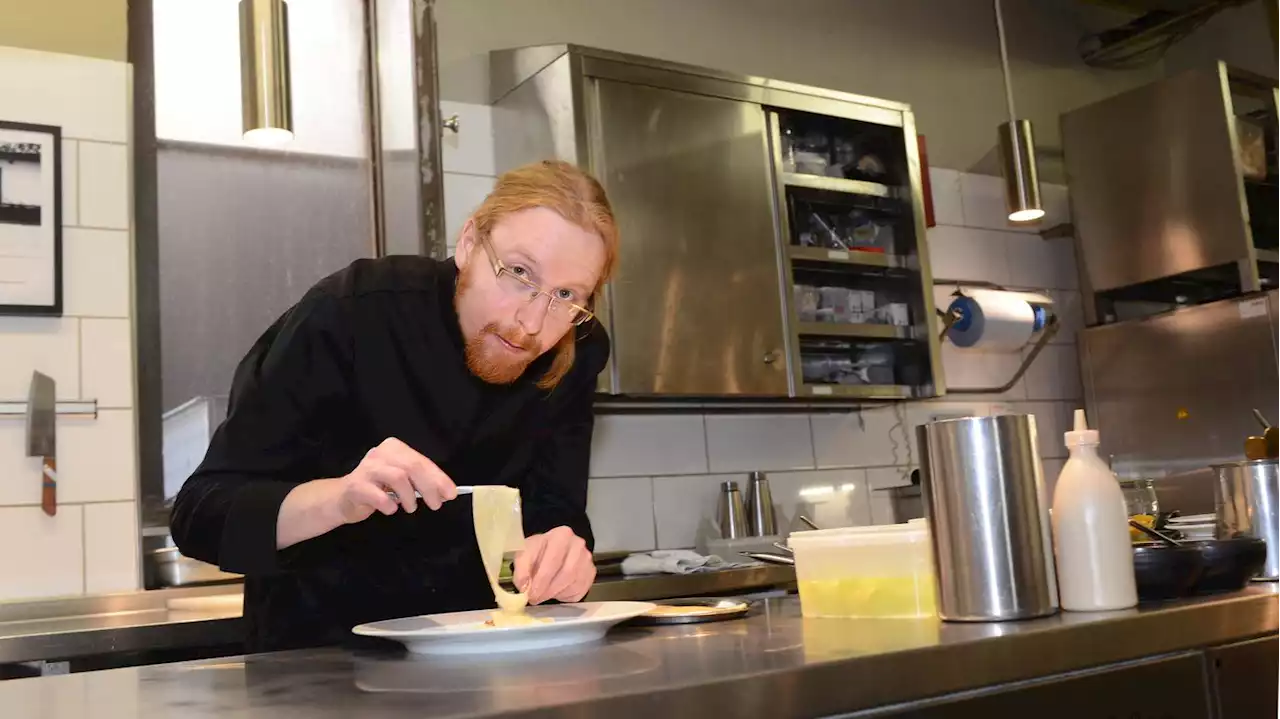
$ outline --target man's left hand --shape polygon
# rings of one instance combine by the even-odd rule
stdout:
[[[543,534],[526,537],[525,548],[515,558],[513,581],[518,591],[525,592],[530,604],[538,604],[552,599],[564,602],[578,602],[589,590],[596,576],[593,558],[584,541],[565,526],[559,526]]]

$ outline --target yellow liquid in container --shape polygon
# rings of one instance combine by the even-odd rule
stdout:
[[[798,581],[803,617],[854,617],[885,618],[930,616],[936,614],[936,594],[932,577],[925,575],[908,575],[893,577],[848,577],[836,579]]]

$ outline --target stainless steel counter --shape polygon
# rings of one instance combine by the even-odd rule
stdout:
[[[241,584],[169,589],[36,602],[0,604],[0,664],[46,660],[57,660],[113,653],[153,651],[238,644],[244,640],[241,625]],[[793,584],[795,571],[790,567],[762,566],[687,575],[663,575],[599,578],[585,599],[590,601],[645,600],[674,597],[747,593]]]
[[[653,628],[618,628],[603,643],[556,651],[448,660],[409,656],[399,651],[356,653],[341,649],[307,650],[0,682],[0,705],[8,715],[64,719],[91,717],[287,718],[294,717],[584,717],[827,716],[1148,658],[1156,665],[1203,666],[1177,653],[1276,633],[1278,623],[1276,586],[1267,584],[1234,594],[1110,613],[1068,614],[1032,621],[977,624],[946,624],[931,620],[803,620],[796,599],[769,600],[745,619],[711,624]],[[1204,682],[1185,681],[1131,701],[1155,702],[1152,716],[1206,716],[1165,710],[1182,689],[1203,691]],[[1258,683],[1258,692],[1276,691]]]

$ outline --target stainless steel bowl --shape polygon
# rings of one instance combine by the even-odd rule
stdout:
[[[154,582],[148,580],[148,585],[163,587],[171,587],[235,582],[242,579],[243,575],[225,572],[211,564],[187,557],[175,547],[164,547],[148,551],[146,571]]]

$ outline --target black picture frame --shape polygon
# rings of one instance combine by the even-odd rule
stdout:
[[[48,136],[47,142],[41,141],[41,147],[51,148],[53,183],[50,197],[44,198],[52,212],[52,221],[46,236],[40,240],[52,242],[52,264],[53,298],[52,303],[42,304],[11,303],[6,300],[4,285],[0,285],[0,316],[61,316],[63,312],[63,287],[62,198],[62,135],[60,126],[55,126],[0,120],[0,148],[16,140],[18,132]],[[44,227],[45,202],[38,206],[20,205],[4,206],[3,188],[6,153],[0,149],[0,238],[7,225],[31,226],[33,216],[37,225]],[[8,154],[8,163],[17,163],[22,153],[12,152]]]

